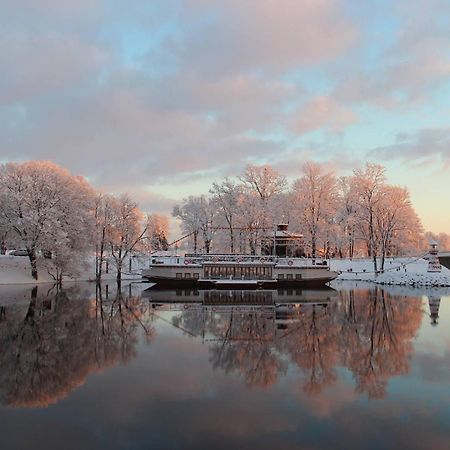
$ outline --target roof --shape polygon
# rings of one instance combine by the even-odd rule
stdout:
[[[277,230],[277,231],[271,234],[266,235],[267,240],[268,239],[278,238],[291,239],[302,239],[304,236],[300,234],[291,233],[287,231]]]

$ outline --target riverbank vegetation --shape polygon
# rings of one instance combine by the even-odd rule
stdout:
[[[368,163],[363,169],[355,169],[350,176],[338,177],[332,170],[327,170],[321,165],[308,162],[301,167],[298,178],[289,183],[283,175],[269,166],[248,166],[242,174],[235,179],[228,178],[213,184],[207,195],[189,196],[174,208],[173,215],[181,220],[183,231],[192,234],[192,248],[206,252],[220,248],[229,252],[256,253],[261,239],[273,234],[276,223],[288,224],[291,231],[304,234],[305,254],[312,257],[318,256],[348,258],[363,256],[372,258],[376,269],[383,269],[385,258],[389,256],[416,254],[427,248],[427,239],[419,218],[411,202],[409,193],[406,188],[389,184],[386,179],[384,166]],[[381,268],[376,266],[381,259]]]
[[[167,220],[157,214],[147,215],[140,211],[136,202],[127,194],[116,196],[97,192],[84,178],[74,176],[64,169],[48,161],[31,161],[23,163],[11,163],[0,166],[0,226],[1,248],[3,255],[9,249],[20,249],[29,258],[33,278],[38,280],[38,268],[43,268],[50,273],[56,282],[61,283],[63,276],[75,277],[87,256],[95,254],[96,279],[100,281],[107,261],[111,260],[115,267],[118,281],[120,280],[126,258],[137,252],[148,251],[165,247],[167,243],[165,236]]]
[[[389,184],[386,179],[384,166],[369,163],[363,168],[355,169],[351,175],[340,177],[323,165],[307,162],[299,170],[298,178],[289,180],[272,167],[248,165],[239,176],[214,182],[206,194],[184,198],[173,210],[173,216],[180,221],[181,229],[188,237],[189,245],[185,248],[195,252],[258,253],[264,240],[273,233],[276,225],[282,223],[288,224],[290,231],[303,234],[305,254],[312,257],[320,256],[346,258],[365,256],[373,259],[376,270],[382,270],[386,256],[417,254],[427,249],[427,240],[431,235],[425,233],[406,188]],[[31,161],[22,163],[0,164],[0,252],[4,254],[10,249],[18,249],[29,258],[33,278],[38,279],[38,268],[44,268],[59,284],[64,276],[75,277],[86,257],[95,255],[95,277],[99,282],[109,263],[113,264],[119,281],[128,261],[135,254],[148,255],[155,251],[168,249],[169,218],[160,214],[145,214],[129,194],[113,195],[98,192],[87,181],[48,161]],[[448,242],[448,236],[442,234],[438,239]]]

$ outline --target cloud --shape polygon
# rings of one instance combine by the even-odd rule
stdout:
[[[106,186],[113,191],[126,190],[144,199],[144,204],[170,209],[163,201],[143,197],[151,190],[165,193],[169,203],[187,193],[207,192],[210,180],[240,173],[247,162],[273,164],[288,175],[295,173],[306,158],[330,164],[344,172],[350,164],[359,165],[380,135],[400,133],[392,147],[374,149],[389,163],[394,150],[401,157],[423,161],[425,152],[431,161],[448,160],[447,141],[436,134],[433,142],[426,141],[417,118],[425,108],[436,114],[427,117],[428,130],[438,130],[446,113],[445,94],[450,76],[450,3],[445,0],[401,0],[393,6],[380,5],[379,13],[361,3],[344,0],[167,0],[159,2],[94,1],[20,0],[15,2],[0,0],[0,42],[2,49],[0,88],[0,160],[50,159],[88,178],[97,186]],[[375,106],[380,116],[371,115]],[[399,131],[409,130],[404,139]],[[389,131],[383,129],[389,120]]]
[[[388,160],[401,160],[409,163],[422,165],[427,163],[429,164],[442,163],[448,168],[450,164],[450,128],[438,128],[434,129],[422,129],[414,133],[398,133],[394,143],[390,145],[374,148],[367,153],[370,158],[374,158]]]
[[[226,167],[253,156],[260,156],[275,149],[272,144],[246,134],[247,126],[229,128],[208,115],[208,110],[191,111],[180,108],[162,108],[140,94],[139,88],[117,86],[113,84],[89,94],[66,100],[64,110],[58,105],[38,106],[27,111],[29,128],[21,133],[10,146],[12,152],[18,152],[28,158],[51,159],[89,177],[99,184],[128,183],[153,184],[164,178],[174,179],[182,175]]]
[[[63,36],[54,33],[34,34],[23,32],[8,33],[4,32],[0,34],[0,45],[2,49],[2,57],[0,61],[0,71],[2,75],[0,79],[0,104],[13,104],[26,101],[31,102],[35,97],[48,94],[55,95],[59,93],[64,96],[66,90],[74,88],[81,82],[99,74],[101,68],[107,60],[107,53],[94,45],[83,42],[73,35]]]
[[[444,0],[414,0],[397,2],[392,10],[390,19],[397,22],[396,32],[386,33],[389,37],[383,36],[385,24],[380,22],[377,27],[379,43],[378,47],[368,42],[359,49],[361,53],[350,65],[347,60],[339,73],[335,73],[340,80],[333,92],[338,101],[354,103],[367,103],[380,108],[387,109],[403,108],[416,102],[423,103],[430,100],[431,93],[448,83],[450,72],[450,3]],[[371,58],[366,55],[369,49]]]
[[[357,30],[353,23],[345,16],[340,2],[332,0],[251,0],[243,2],[238,0],[230,0],[219,2],[212,2],[205,0],[187,0],[186,5],[190,12],[200,13],[208,18],[189,35],[184,46],[187,50],[185,63],[192,70],[203,75],[253,70],[259,68],[270,73],[278,72],[302,65],[319,63],[333,59],[345,52],[355,41]]]
[[[338,133],[343,131],[347,126],[357,122],[357,117],[355,113],[349,109],[341,106],[332,98],[325,96],[317,96],[308,101],[294,116],[291,127],[294,132],[302,134],[310,131],[314,131],[320,129],[324,129],[329,132]]]

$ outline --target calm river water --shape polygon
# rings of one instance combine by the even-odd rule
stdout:
[[[99,290],[87,283],[58,292],[48,287],[0,287],[0,449],[10,449],[331,449],[429,449],[449,449],[450,441],[450,290],[415,290],[395,287],[383,289],[366,284],[334,284],[335,290],[312,291],[204,292],[182,291],[144,291],[145,285],[125,286],[119,294],[112,284]]]

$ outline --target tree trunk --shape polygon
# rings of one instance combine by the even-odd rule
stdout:
[[[31,293],[31,298],[30,302],[24,321],[26,323],[30,321],[33,321],[35,313],[36,302],[37,298],[38,288],[36,285],[32,290]]]
[[[198,253],[197,252],[198,238],[198,233],[196,230],[194,233],[194,254]]]
[[[101,282],[103,265],[103,261],[105,244],[105,235],[106,231],[104,227],[103,226],[102,233],[102,237],[100,245],[100,248],[96,256],[97,256],[96,267],[96,279],[98,283]]]
[[[30,262],[32,274],[32,277],[36,280],[38,280],[37,259],[37,258],[35,249],[29,249],[27,251]]]
[[[374,271],[376,275],[378,270],[377,265],[377,256],[375,252],[373,253],[373,257]]]
[[[313,234],[311,238],[311,252],[312,258],[315,258],[316,256],[316,236]]]
[[[61,288],[62,286],[62,278],[63,276],[62,271],[61,273],[57,273],[57,287]]]

